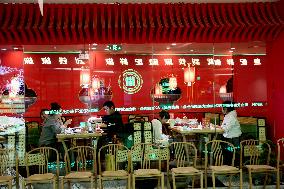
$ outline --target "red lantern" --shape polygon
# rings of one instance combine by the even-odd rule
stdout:
[[[173,76],[172,75],[169,79],[169,87],[171,90],[175,90],[177,87],[177,78]]]
[[[89,87],[90,79],[90,70],[88,69],[82,68],[80,74],[80,84],[83,88],[87,88]]]
[[[190,66],[184,69],[184,82],[188,83],[191,82],[189,83],[195,82],[195,67],[190,67]]]
[[[155,89],[155,95],[161,95],[162,93],[162,88],[160,84],[156,84]]]
[[[93,77],[92,84],[92,88],[95,90],[100,88],[100,79],[96,77],[94,79]]]

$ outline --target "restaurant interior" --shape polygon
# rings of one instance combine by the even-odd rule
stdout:
[[[57,4],[44,4],[44,10],[36,3],[0,3],[1,16],[0,23],[0,186],[6,185],[10,188],[25,188],[30,185],[34,188],[155,188],[233,188],[284,188],[283,172],[284,110],[283,58],[284,26],[283,1],[226,3],[137,3],[85,4],[81,3]],[[54,148],[40,145],[40,139],[46,122],[42,115],[53,116],[50,105],[55,102],[61,105],[60,114],[65,121],[71,119],[71,124],[56,135],[57,144]],[[242,132],[237,146],[222,140],[224,129],[222,125],[225,116],[222,111],[224,101],[229,101],[237,113],[237,118]],[[104,103],[111,100],[120,114],[123,123],[119,139],[102,143],[109,134],[109,125],[104,124],[104,118],[107,114]],[[162,127],[162,132],[166,137],[167,143],[155,141],[153,122],[162,110],[169,112],[169,117]],[[185,6],[194,13],[182,14]],[[91,13],[92,9],[97,10],[97,17]],[[160,19],[154,17],[158,9]],[[223,150],[234,154],[229,157]],[[223,13],[228,17],[218,17]],[[232,16],[228,10],[234,10]]]

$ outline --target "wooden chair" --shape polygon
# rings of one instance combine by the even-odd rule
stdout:
[[[54,189],[57,188],[56,185],[57,182],[59,177],[59,157],[58,152],[56,149],[48,147],[39,147],[41,148],[36,148],[26,153],[25,160],[26,169],[27,173],[27,178],[24,179],[22,184],[22,188],[26,188],[26,185],[31,185],[37,183],[52,183]],[[49,167],[50,163],[55,163],[56,167],[55,173],[51,173],[51,171]]]
[[[161,151],[159,146],[149,143],[142,143],[138,144],[135,144],[131,149],[131,162],[132,184],[132,189],[136,188],[135,183],[136,179],[153,179],[157,178],[158,180],[158,185],[163,189],[164,189],[164,175],[161,170]]]
[[[242,188],[242,170],[234,166],[235,156],[236,150],[234,146],[234,145],[228,142],[220,140],[214,140],[207,142],[205,145],[205,181],[206,189],[207,187],[207,176],[209,171],[210,171],[212,176],[213,188],[215,189],[216,187],[216,175],[226,175],[226,174],[230,175],[229,186],[231,189],[231,185],[232,175],[237,174],[241,175],[240,176],[240,188]],[[230,158],[226,156],[227,151],[230,151],[232,156],[232,160],[227,163],[224,162],[225,158]]]
[[[173,183],[173,189],[176,189],[176,177],[181,177],[188,176],[192,177],[192,186],[194,189],[194,179],[196,176],[200,177],[200,188],[203,189],[203,172],[197,169],[196,168],[197,154],[197,150],[194,144],[189,142],[175,142],[171,143],[169,148],[170,152],[168,153],[167,164],[167,170],[168,176],[169,176],[171,172]],[[174,168],[170,169],[170,166],[174,166]]]
[[[281,163],[281,159],[284,157],[281,158],[282,153],[283,155],[284,149],[284,138],[282,138],[278,140],[277,143],[277,150],[278,148],[277,153],[277,189],[280,189],[280,169],[283,169],[284,166],[282,161]]]
[[[9,162],[9,153],[12,151],[9,149],[0,149],[0,185],[7,185],[8,187],[8,189],[12,189],[12,184],[14,177],[6,174],[7,169],[11,167],[8,162]],[[18,164],[16,159],[16,170],[18,171],[17,168]],[[16,175],[16,182],[18,178]],[[18,176],[18,172],[17,173]],[[18,182],[17,183],[18,185]]]
[[[76,146],[78,147],[73,147],[69,149],[68,150],[65,154],[64,158],[66,167],[66,175],[62,178],[61,182],[62,189],[64,189],[64,183],[68,181],[68,186],[70,189],[70,183],[73,182],[81,182],[79,181],[86,182],[90,182],[91,186],[90,188],[93,188],[94,182],[94,175],[96,179],[96,149],[92,147],[86,146]],[[96,181],[95,184],[96,186]]]
[[[118,144],[110,144],[104,146],[100,148],[98,155],[99,170],[99,174],[100,188],[103,188],[103,180],[114,180],[127,179],[128,187],[128,189],[132,188],[131,187],[131,177],[129,172],[130,168],[129,148],[128,150],[128,148],[122,145]]]
[[[248,169],[249,177],[249,188],[252,189],[252,174],[255,173],[264,173],[266,174],[264,183],[264,187],[265,189],[267,179],[268,177],[268,173],[277,173],[277,169],[274,167],[269,165],[270,162],[271,148],[268,142],[264,141],[265,142],[262,142],[258,140],[242,140],[240,144],[241,149],[240,166],[242,168],[244,167]]]

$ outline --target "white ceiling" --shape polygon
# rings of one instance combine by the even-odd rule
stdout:
[[[56,4],[63,3],[74,3],[72,4],[81,3],[178,3],[182,2],[187,3],[233,3],[252,2],[268,2],[281,1],[279,0],[107,0],[109,1],[103,0],[43,0],[44,3],[58,3]],[[38,3],[38,0],[0,0],[0,3]]]

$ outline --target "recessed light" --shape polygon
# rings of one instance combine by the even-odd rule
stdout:
[[[195,50],[192,49],[189,51],[193,52]]]
[[[170,45],[175,46],[176,46],[176,43],[173,43]]]
[[[230,53],[235,52],[233,50],[229,50]]]
[[[95,50],[96,50],[96,47],[93,47],[90,49]]]
[[[15,50],[16,50],[20,49],[17,47],[12,48]]]
[[[108,50],[110,49],[106,48],[103,50],[110,51]]]
[[[235,50],[235,47],[232,47],[229,49],[234,50]]]
[[[0,49],[3,51],[4,51],[8,50],[5,48]]]
[[[97,46],[99,44],[93,43],[94,46]]]
[[[169,48],[171,47],[166,47],[167,50],[171,49]]]

